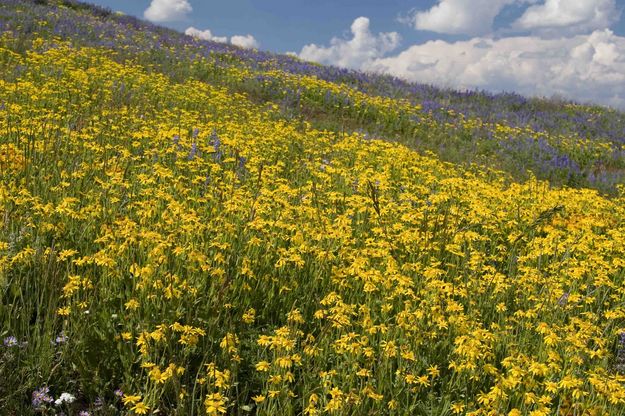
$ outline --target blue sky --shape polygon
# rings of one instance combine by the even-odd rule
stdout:
[[[90,0],[95,3],[203,38],[282,53],[294,52],[304,59],[356,69],[389,73],[409,80],[462,89],[475,88],[497,91],[515,91],[526,95],[559,96],[625,108],[625,21],[622,17],[625,0],[425,0],[421,1],[379,0],[236,0],[221,1],[188,0]]]
[[[398,31],[402,37],[402,44],[420,43],[432,39],[454,39],[462,37],[437,34],[426,31],[419,31],[397,21],[398,17],[407,15],[414,8],[428,9],[437,1],[373,0],[237,0],[220,1],[190,0],[193,10],[184,20],[159,23],[183,31],[190,26],[200,29],[210,29],[216,36],[230,36],[243,33],[252,35],[261,43],[261,48],[277,52],[298,51],[305,45],[311,43],[324,44],[333,36],[340,36],[348,31],[353,20],[361,16],[366,16],[372,19],[372,29],[379,32]],[[150,0],[129,1],[125,0],[98,0],[90,2],[142,18],[143,12],[150,5]]]
[[[412,10],[427,10],[436,4],[436,0],[409,1],[403,0],[233,0],[223,1],[189,0],[193,9],[184,20],[159,23],[183,31],[190,26],[203,30],[210,29],[216,36],[230,36],[238,34],[251,34],[260,42],[261,48],[277,52],[298,51],[308,43],[325,44],[332,36],[340,36],[347,32],[353,20],[361,16],[365,16],[371,18],[371,29],[376,32],[398,32],[402,38],[402,45],[418,44],[433,39],[455,40],[467,38],[467,36],[446,34],[417,30],[407,24],[399,22],[398,18],[409,15]],[[142,18],[143,12],[150,4],[150,0],[96,0],[90,2]],[[495,29],[505,27],[521,15],[524,8],[520,6],[510,5],[495,20]],[[611,27],[616,34],[625,36],[625,20],[622,19]]]

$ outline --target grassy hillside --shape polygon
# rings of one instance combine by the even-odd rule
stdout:
[[[600,415],[625,414],[625,199],[620,193],[622,114],[611,110],[502,95],[454,93],[382,77],[317,66],[284,57],[208,43],[75,2],[9,0],[0,4],[0,331],[0,414],[64,414],[413,415]]]
[[[363,132],[370,136],[397,141],[414,149],[434,152],[443,160],[465,165],[474,163],[507,172],[515,180],[528,180],[533,174],[554,184],[592,188],[614,195],[617,185],[625,181],[625,119],[623,113],[599,107],[582,106],[574,103],[524,98],[514,94],[495,95],[477,92],[456,92],[425,85],[407,83],[391,77],[362,73],[307,63],[291,57],[241,49],[218,43],[195,40],[182,34],[73,0],[5,0],[0,5],[0,29],[18,35],[15,48],[20,54],[29,49],[35,38],[56,39],[70,42],[75,46],[89,46],[114,51],[113,60],[121,63],[132,61],[151,71],[166,75],[175,82],[193,79],[225,87],[232,92],[242,92],[257,103],[273,103],[280,106],[283,117],[294,120],[306,120],[321,129]]]

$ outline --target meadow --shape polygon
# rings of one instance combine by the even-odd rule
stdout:
[[[457,92],[302,62],[293,58],[202,41],[74,1],[8,0],[0,4],[0,411],[8,415],[323,415],[625,415],[625,194],[622,189],[624,114],[607,108],[499,94]]]

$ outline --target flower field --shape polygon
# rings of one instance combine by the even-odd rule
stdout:
[[[620,415],[625,414],[625,200],[621,187],[624,161],[622,112],[576,104],[452,92],[406,84],[390,78],[319,67],[288,58],[198,41],[75,2],[7,0],[0,5],[0,390],[0,414],[137,415]],[[448,106],[431,106],[434,98]]]

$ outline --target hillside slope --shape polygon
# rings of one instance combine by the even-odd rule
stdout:
[[[315,65],[286,56],[242,49],[218,43],[195,40],[180,33],[72,0],[8,0],[0,4],[0,28],[20,34],[19,51],[23,52],[35,36],[55,37],[78,46],[102,47],[115,51],[113,59],[119,62],[132,61],[177,80],[195,79],[226,87],[233,92],[245,92],[253,101],[279,104],[284,118],[309,120],[318,128],[364,132],[371,136],[397,141],[418,150],[434,151],[443,160],[466,165],[473,163],[505,171],[514,179],[527,180],[529,170],[538,177],[559,185],[591,187],[615,195],[617,185],[624,182],[625,118],[622,113],[604,108],[583,106],[572,103],[530,99],[511,94],[495,94],[442,90],[428,85],[412,84],[390,77]]]
[[[625,221],[625,199],[621,196],[606,197],[592,189],[558,188],[535,178],[511,183],[509,172],[446,162],[433,153],[417,152],[428,139],[476,143],[464,129],[508,135],[524,129],[501,124],[498,130],[463,115],[447,123],[411,102],[365,93],[360,89],[270,66],[241,64],[240,56],[256,53],[234,49],[171,62],[168,53],[194,56],[193,47],[151,49],[91,39],[80,29],[100,21],[99,31],[122,18],[93,15],[93,9],[43,6],[14,0],[1,4],[4,31],[0,37],[0,336],[0,414],[212,414],[305,415],[323,414],[622,415],[625,411]],[[350,131],[350,122],[386,132],[411,128],[413,136],[397,136],[404,144]],[[76,22],[71,43],[63,26],[19,25],[26,17],[38,22],[76,15],[92,23]],[[579,149],[580,141],[554,135],[543,136],[566,149]],[[599,139],[583,141],[589,151],[608,151],[612,145]],[[147,39],[168,31],[155,28],[141,34]],[[297,91],[299,105],[279,91]]]

